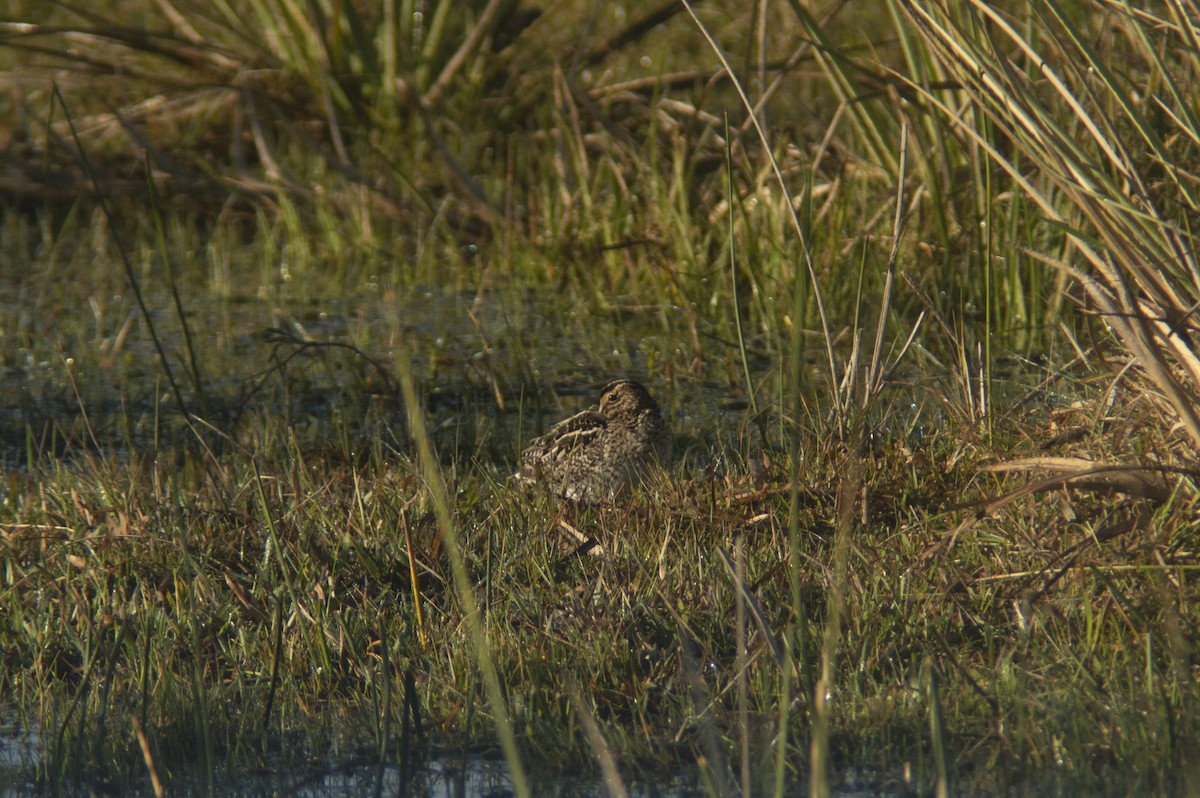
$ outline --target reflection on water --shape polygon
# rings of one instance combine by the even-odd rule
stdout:
[[[221,770],[211,790],[198,766],[176,766],[164,784],[165,794],[178,797],[214,795],[233,797],[272,796],[279,798],[380,798],[387,795],[402,798],[507,798],[514,795],[507,765],[502,759],[474,753],[439,752],[407,767],[393,762],[380,763],[366,753],[337,762],[313,757],[301,761],[287,755],[268,760],[262,766]],[[21,798],[49,793],[68,796],[153,795],[150,778],[142,768],[109,762],[109,773],[102,763],[90,763],[86,775],[65,776],[50,789],[42,771],[44,737],[35,732],[22,732],[17,724],[0,712],[0,798]],[[696,767],[684,773],[623,785],[630,798],[697,798],[714,794]],[[530,774],[533,795],[543,798],[600,798],[613,794],[599,778],[546,772]],[[912,795],[912,788],[867,770],[848,768],[833,791],[835,798]],[[808,795],[807,777],[800,775],[785,788],[784,796]],[[590,762],[580,764],[580,772],[594,772]]]
[[[38,760],[39,736],[36,732],[18,733],[11,728],[9,722],[0,722],[0,796],[6,797],[27,794],[21,788],[23,784],[32,789],[32,781],[27,781],[24,774],[32,774]]]
[[[307,798],[340,798],[344,796],[411,796],[415,798],[505,798],[514,794],[505,762],[473,756],[462,757],[444,756],[425,763],[415,772],[407,773],[395,764],[352,766],[317,775],[291,785],[284,785],[276,778],[259,785],[231,785],[234,795],[253,795],[255,789],[279,795],[300,796]],[[551,773],[533,777],[535,795],[556,798],[603,796],[608,794],[599,781],[568,779]],[[690,798],[703,795],[700,790],[664,781],[661,785],[628,787],[629,795],[644,798]]]
[[[496,421],[537,425],[562,416],[556,395],[575,392],[594,402],[593,391],[609,379],[633,373],[649,383],[662,380],[664,359],[674,346],[659,322],[660,313],[679,314],[672,308],[568,318],[546,317],[557,296],[545,289],[507,287],[477,304],[475,292],[410,288],[320,300],[211,297],[200,290],[186,297],[187,338],[168,295],[147,294],[162,355],[131,297],[118,294],[89,296],[89,301],[44,298],[45,308],[28,306],[25,289],[0,277],[0,393],[10,399],[0,419],[0,461],[25,466],[30,458],[69,456],[73,450],[97,448],[108,453],[159,447],[166,441],[194,441],[196,430],[178,422],[179,405],[234,439],[243,427],[254,428],[259,415],[280,417],[313,440],[368,441],[405,422],[393,379],[401,357],[410,365],[436,431],[469,453]]]
[[[200,776],[181,770],[164,786],[166,794],[179,797],[213,795],[235,798],[259,796],[298,798],[379,798],[392,795],[401,798],[508,798],[514,794],[505,762],[476,755],[438,755],[411,769],[392,763],[370,763],[364,757],[339,765],[298,767],[293,764],[221,775],[211,791]],[[48,792],[43,778],[36,775],[36,738],[0,734],[0,798],[23,798]],[[600,798],[614,794],[597,778],[574,778],[552,773],[531,774],[532,794],[541,798]],[[699,798],[713,794],[696,773],[648,782],[623,785],[630,798]],[[142,783],[117,784],[100,775],[88,779],[64,780],[51,791],[60,795],[153,795],[148,776]],[[832,793],[837,798],[862,798],[911,794],[911,790],[883,786],[878,779],[856,770]],[[785,789],[784,796],[808,795],[808,784],[801,778]]]

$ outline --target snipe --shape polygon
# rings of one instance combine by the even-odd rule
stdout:
[[[548,433],[532,440],[521,456],[517,478],[526,482],[540,482],[557,495],[576,501],[597,502],[611,499],[630,483],[640,479],[653,464],[668,465],[672,451],[672,440],[657,403],[642,385],[632,380],[623,379],[610,383],[602,390],[599,404],[559,422]]]

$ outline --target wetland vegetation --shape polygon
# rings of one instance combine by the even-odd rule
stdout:
[[[1194,244],[1200,164],[1198,8],[1185,1],[1133,9],[1115,2],[664,3],[652,9],[577,2],[69,1],[20,3],[0,26],[0,476],[0,782],[14,792],[227,793],[244,773],[274,772],[288,791],[334,763],[379,762],[403,774],[448,750],[504,759],[514,795],[546,795],[564,774],[589,779],[607,796],[683,774],[702,795],[829,795],[855,771],[878,793],[1194,794],[1200,781],[1196,590],[1200,367],[1195,345],[1200,279]],[[522,445],[626,375],[647,385],[677,436],[671,475],[600,506],[569,506],[509,481]]]

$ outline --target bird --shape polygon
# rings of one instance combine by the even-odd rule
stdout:
[[[631,379],[620,379],[606,385],[601,392],[599,403],[556,424],[545,434],[532,440],[521,455],[516,478],[523,483],[540,483],[558,496],[574,501],[592,504],[612,500],[627,486],[643,477],[656,464],[668,467],[672,452],[672,438],[658,405],[643,385]]]

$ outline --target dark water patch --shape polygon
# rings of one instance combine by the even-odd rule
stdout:
[[[488,437],[544,427],[570,406],[572,392],[584,396],[608,379],[623,375],[659,345],[661,334],[651,323],[596,321],[612,331],[597,336],[590,322],[548,332],[544,309],[553,299],[532,289],[514,289],[480,304],[473,293],[411,289],[320,301],[189,296],[185,300],[190,342],[166,295],[147,297],[165,363],[145,321],[128,296],[112,295],[100,302],[56,301],[48,287],[33,301],[25,285],[11,281],[0,284],[0,389],[12,411],[0,415],[0,458],[11,465],[67,456],[74,450],[97,451],[145,450],[167,444],[186,445],[212,429],[238,441],[245,419],[269,418],[305,434],[311,446],[334,440],[344,448],[362,449],[366,442],[383,437],[400,446],[406,421],[397,388],[399,357],[410,365],[440,452],[496,455],[515,448],[515,443]],[[221,447],[220,434],[204,439],[208,447]]]
[[[445,751],[415,755],[412,762],[380,761],[378,755],[365,752],[335,756],[303,755],[294,745],[288,754],[270,755],[253,764],[220,767],[208,777],[197,763],[153,764],[166,794],[179,797],[217,795],[235,798],[266,796],[295,796],[299,798],[339,798],[387,796],[419,796],[423,798],[509,798],[515,794],[508,764],[496,755]],[[153,795],[153,780],[145,763],[130,761],[125,767],[105,769],[101,763],[92,763],[81,770],[50,779],[41,769],[40,737],[35,733],[22,734],[11,728],[0,728],[0,795],[11,798],[40,795],[49,791],[62,796]],[[621,779],[630,798],[702,798],[713,793],[699,768],[684,768],[677,774]],[[602,798],[613,793],[599,777],[546,770],[527,773],[533,796],[540,798]],[[922,792],[900,778],[890,779],[868,769],[847,768],[839,772],[833,794],[837,798],[865,798],[869,796],[907,796]],[[793,778],[785,785],[784,798],[809,794],[805,778]],[[964,795],[983,795],[989,793],[966,790]],[[591,770],[591,763],[580,763],[583,771]]]

